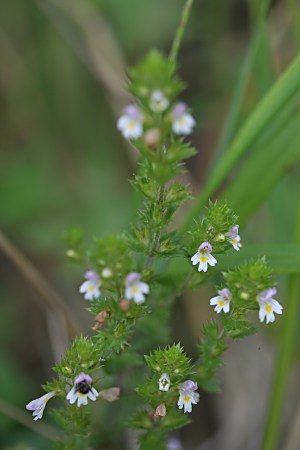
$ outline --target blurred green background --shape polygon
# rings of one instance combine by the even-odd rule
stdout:
[[[41,395],[40,385],[52,375],[50,369],[67,344],[69,335],[58,327],[57,316],[61,313],[46,302],[37,288],[43,289],[39,278],[30,283],[21,255],[25,255],[64,300],[83,330],[88,332],[90,325],[88,317],[82,311],[82,301],[77,291],[82,278],[80,270],[67,262],[62,237],[70,225],[81,226],[90,237],[126,227],[134,213],[134,197],[128,181],[136,165],[136,154],[124,141],[116,130],[116,118],[128,100],[124,89],[127,65],[134,64],[153,46],[168,53],[181,13],[184,0],[5,0],[0,3],[0,65],[1,163],[0,167],[1,245],[0,359],[0,449],[49,449],[47,424],[34,423],[23,407],[28,401]],[[196,196],[205,181],[238,78],[241,65],[249,43],[258,1],[230,0],[196,0],[179,57],[179,73],[188,86],[182,98],[192,109],[198,126],[191,140],[200,153],[188,164],[190,171],[187,180]],[[268,18],[265,43],[258,54],[250,77],[238,124],[242,122],[299,48],[299,2],[291,0],[273,2]],[[292,170],[280,179],[263,203],[258,205],[242,236],[248,242],[286,242],[292,240],[294,219],[299,186],[297,165],[292,164]],[[211,405],[202,435],[207,439],[222,420]],[[226,448],[258,448],[230,442]],[[7,238],[14,245],[7,251]],[[192,320],[187,306],[187,320]],[[194,309],[197,302],[191,301]]]

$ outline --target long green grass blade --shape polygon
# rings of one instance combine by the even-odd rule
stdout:
[[[288,118],[283,130],[273,134],[272,139],[263,140],[248,157],[240,170],[224,192],[222,197],[229,201],[239,216],[239,224],[244,225],[251,215],[267,197],[273,188],[286,172],[300,162],[300,129],[299,125],[300,121],[300,115],[298,111],[292,119]]]
[[[208,200],[215,192],[226,178],[233,167],[246,152],[255,142],[262,133],[267,129],[269,125],[284,108],[290,103],[295,101],[295,96],[300,88],[300,53],[292,62],[271,88],[258,105],[242,127],[228,150],[218,162],[201,195],[187,217],[182,227],[181,231],[186,230],[194,218],[198,215],[202,208]]]
[[[284,307],[282,319],[283,321],[279,343],[279,347],[272,386],[264,436],[262,450],[275,450],[279,449],[279,440],[281,428],[280,426],[283,413],[283,409],[285,397],[285,393],[287,386],[287,380],[291,363],[293,349],[295,340],[295,336],[299,318],[300,275],[292,274],[289,279],[287,294],[288,303]],[[297,220],[295,232],[295,240],[298,242],[293,245],[299,249],[300,233],[300,204],[299,202],[297,214]]]

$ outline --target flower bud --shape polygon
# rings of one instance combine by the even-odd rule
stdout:
[[[161,130],[158,128],[152,128],[145,132],[144,137],[144,141],[148,148],[152,150],[154,150],[156,149],[158,144],[159,144],[161,134]]]
[[[122,299],[119,304],[119,306],[121,310],[126,312],[126,310],[127,312],[130,306],[130,301],[125,299]]]

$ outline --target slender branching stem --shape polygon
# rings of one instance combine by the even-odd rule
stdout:
[[[191,11],[192,3],[193,5],[193,0],[187,0],[183,9],[180,23],[176,32],[175,36],[169,56],[170,61],[175,62],[176,62],[179,50],[183,37],[184,33],[189,17]]]

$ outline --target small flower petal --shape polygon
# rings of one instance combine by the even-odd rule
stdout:
[[[47,393],[39,398],[33,400],[29,403],[26,405],[26,409],[30,411],[33,411],[32,416],[33,416],[35,421],[42,418],[45,407],[47,403],[50,399],[56,395],[56,391],[52,391],[52,392]]]

